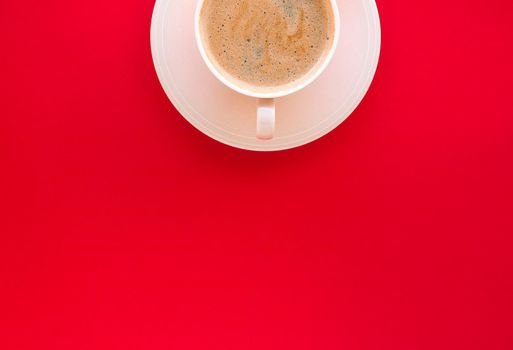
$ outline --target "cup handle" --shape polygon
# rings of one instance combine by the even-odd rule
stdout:
[[[257,100],[257,117],[256,134],[258,139],[264,140],[268,140],[273,138],[275,127],[275,103],[274,99],[270,98],[262,98]]]

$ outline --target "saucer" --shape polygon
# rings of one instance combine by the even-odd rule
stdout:
[[[338,0],[341,26],[339,44],[330,64],[318,79],[305,88],[291,95],[276,99],[276,126],[274,138],[270,140],[260,140],[256,138],[256,99],[238,93],[225,86],[210,72],[201,57],[195,41],[194,28],[194,14],[197,1],[185,0],[156,0],[151,27],[151,46],[153,59],[157,74],[165,92],[178,111],[195,127],[208,136],[228,145],[246,150],[265,151],[282,150],[300,146],[322,137],[343,122],[354,110],[363,98],[369,87],[376,71],[379,57],[381,35],[378,11],[374,0]]]

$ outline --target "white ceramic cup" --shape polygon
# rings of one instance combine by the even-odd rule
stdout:
[[[213,63],[207,54],[205,49],[200,30],[200,16],[203,5],[206,0],[199,0],[196,8],[194,21],[196,42],[202,58],[211,72],[225,85],[239,93],[249,96],[257,98],[256,117],[256,137],[263,140],[272,139],[274,133],[276,116],[275,101],[276,98],[291,94],[304,88],[314,81],[322,73],[329,63],[335,53],[338,42],[340,31],[340,19],[336,0],[329,0],[332,8],[334,24],[334,36],[332,45],[330,49],[312,69],[295,84],[289,84],[280,89],[273,88],[272,91],[253,91],[249,88],[238,85],[234,80],[227,77],[228,74],[220,72],[218,68]]]

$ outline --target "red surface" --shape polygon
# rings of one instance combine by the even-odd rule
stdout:
[[[159,85],[151,60],[149,37],[153,1],[0,1],[0,349],[395,349],[513,349],[513,134],[512,63],[513,1],[454,0],[450,2],[379,0],[383,35],[382,55],[376,78],[363,103],[346,122],[322,139],[299,149],[269,154],[240,151],[212,141],[189,125],[173,108]]]

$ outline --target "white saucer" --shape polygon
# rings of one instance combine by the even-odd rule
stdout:
[[[374,0],[338,0],[341,23],[340,41],[335,54],[329,66],[317,80],[304,89],[291,95],[276,99],[276,126],[275,137],[271,140],[258,140],[255,135],[256,129],[256,99],[236,93],[224,85],[213,76],[203,61],[196,46],[194,34],[194,14],[196,1],[186,0],[157,0],[153,14],[151,30],[151,45],[154,64],[161,83],[167,95],[179,112],[194,126],[207,135],[225,144],[244,149],[262,151],[282,150],[299,146],[315,140],[331,131],[348,117],[361,101],[368,89],[375,73],[379,57],[381,36],[379,18],[376,5]]]

